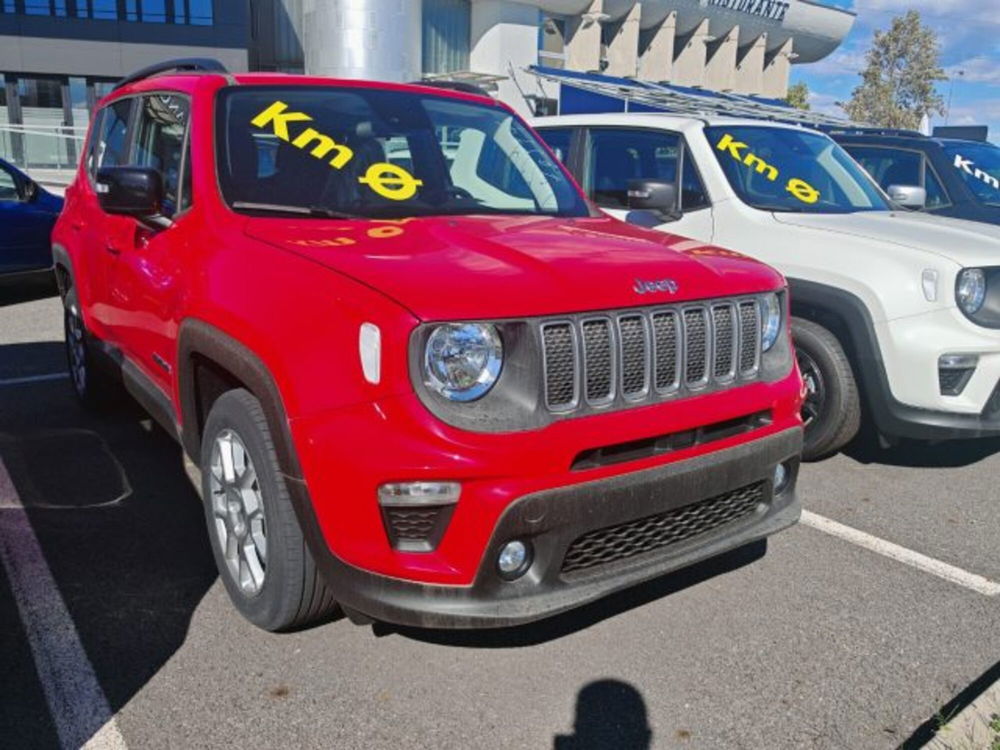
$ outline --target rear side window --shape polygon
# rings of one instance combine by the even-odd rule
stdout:
[[[883,189],[887,190],[891,185],[904,185],[921,186],[925,188],[927,195],[926,207],[930,209],[942,207],[949,203],[946,193],[923,154],[910,150],[881,147],[847,146],[846,148],[853,158],[861,164]]]
[[[91,176],[95,175],[98,168],[108,166],[121,166],[127,164],[128,154],[128,132],[129,116],[132,105],[132,99],[122,99],[109,104],[101,111],[96,132],[93,137],[89,164]]]
[[[190,106],[187,99],[179,95],[158,94],[142,97],[139,101],[137,124],[135,128],[135,145],[132,165],[156,169],[162,176],[164,188],[164,200],[162,213],[166,216],[173,216],[182,206],[181,191],[185,144]]]
[[[698,175],[692,164],[683,169],[683,142],[677,134],[645,130],[608,128],[591,131],[585,157],[584,188],[598,205],[611,208],[627,208],[628,182],[633,179],[653,179],[676,184],[680,176],[683,209],[688,210],[708,205],[708,199]]]
[[[21,198],[17,183],[12,173],[0,164],[0,201],[19,201]]]

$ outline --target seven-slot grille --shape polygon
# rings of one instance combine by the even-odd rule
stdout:
[[[551,412],[564,413],[583,408],[648,401],[680,391],[697,391],[710,386],[723,387],[757,377],[761,352],[760,308],[756,298],[744,298],[658,308],[631,310],[540,322],[543,351],[545,405]]]

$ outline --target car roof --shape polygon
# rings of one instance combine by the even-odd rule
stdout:
[[[354,79],[339,79],[326,77],[270,72],[233,74],[216,72],[184,71],[152,75],[126,84],[116,89],[101,102],[152,91],[173,90],[194,95],[199,88],[208,84],[213,91],[222,85],[239,86],[275,86],[298,87],[316,86],[370,88],[415,93],[499,105],[498,101],[490,97],[450,88],[418,83],[400,83]]]

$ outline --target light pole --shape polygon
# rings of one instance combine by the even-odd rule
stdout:
[[[951,109],[952,97],[955,79],[951,76],[950,80],[948,101],[946,113],[945,125],[949,123]],[[958,77],[963,77],[965,72],[964,70],[960,70],[956,72]]]

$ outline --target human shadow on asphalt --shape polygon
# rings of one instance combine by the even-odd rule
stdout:
[[[995,683],[1000,682],[1000,660],[992,666],[929,717],[905,740],[898,746],[898,750],[917,750],[923,747],[933,739],[938,729],[953,719]],[[983,717],[984,722],[989,722],[990,717]],[[965,745],[959,744],[955,747],[965,747]]]
[[[611,679],[602,679],[587,684],[577,694],[573,735],[555,735],[553,742],[553,750],[595,750],[605,748],[619,750],[647,750],[651,747],[653,733],[649,725],[646,705],[640,692],[629,683]]]
[[[47,381],[0,390],[0,452],[52,573],[112,711],[120,710],[164,665],[186,640],[192,614],[217,577],[200,502],[182,469],[180,447],[149,420],[126,395],[110,414],[95,416],[79,408],[67,381]],[[17,347],[17,356],[46,357],[46,344]],[[21,714],[14,697],[1,713]],[[13,348],[0,346],[0,360],[10,355]],[[12,647],[28,649],[23,642]]]
[[[412,628],[378,623],[372,626],[376,636],[398,635],[415,640],[440,645],[479,648],[514,648],[541,644],[585,629],[605,620],[675,593],[723,574],[732,572],[764,557],[767,547],[767,540],[760,540],[694,565],[610,595],[597,601],[535,623],[503,629],[448,630]]]

